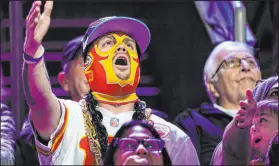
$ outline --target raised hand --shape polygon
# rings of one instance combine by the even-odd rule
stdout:
[[[239,110],[235,119],[237,120],[237,127],[245,129],[243,128],[249,129],[252,125],[253,119],[256,109],[257,106],[251,90],[247,90],[246,93],[246,100],[244,100],[240,101],[239,106],[240,104],[241,109]]]
[[[24,45],[24,52],[30,56],[35,57],[35,55],[42,43],[42,41],[47,32],[49,28],[51,18],[50,18],[53,6],[53,1],[46,1],[45,5],[44,6],[44,11],[41,15],[41,11],[40,8],[43,2],[39,1],[34,1],[28,15],[27,14],[26,21],[26,35]]]

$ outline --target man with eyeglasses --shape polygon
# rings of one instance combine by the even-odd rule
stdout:
[[[245,99],[245,95],[246,89],[254,89],[257,81],[261,78],[260,70],[257,61],[253,55],[252,48],[243,43],[229,41],[225,41],[215,47],[206,61],[204,68],[204,83],[208,96],[210,99],[211,103],[202,103],[201,108],[193,109],[188,109],[176,117],[174,123],[186,132],[190,137],[198,153],[201,165],[209,165],[213,153],[215,148],[222,139],[223,133],[226,126],[236,116],[239,109],[239,101]]]

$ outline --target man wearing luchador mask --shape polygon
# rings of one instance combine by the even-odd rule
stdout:
[[[136,94],[136,89],[138,85],[140,77],[140,70],[139,59],[140,55],[144,53],[148,46],[150,41],[150,32],[147,26],[141,21],[127,17],[108,17],[100,19],[90,24],[83,40],[84,72],[91,89],[87,96],[78,103],[68,100],[59,99],[52,93],[43,58],[44,50],[42,44],[42,40],[48,30],[50,22],[50,17],[53,5],[53,1],[46,1],[43,14],[40,11],[41,1],[34,1],[27,18],[27,25],[25,42],[24,47],[24,66],[23,77],[26,100],[30,108],[30,116],[36,140],[35,140],[41,164],[45,165],[54,164],[100,165],[108,146],[108,144],[121,125],[133,119],[138,120],[145,120],[152,124],[165,142],[167,150],[174,165],[199,165],[199,163],[196,151],[189,137],[179,129],[170,123],[152,114],[150,109],[146,109],[145,103],[139,100]],[[135,154],[130,163],[145,165],[150,163],[142,163],[143,160],[136,160],[139,158],[145,158],[150,152],[140,154]]]

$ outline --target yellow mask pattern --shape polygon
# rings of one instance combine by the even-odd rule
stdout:
[[[98,41],[94,43],[92,48],[89,52],[88,60],[86,60],[85,67],[85,74],[88,80],[89,84],[94,96],[101,101],[109,103],[121,103],[134,102],[138,99],[135,92],[140,78],[139,60],[137,50],[137,48],[133,48],[129,47],[125,41],[131,38],[124,34],[112,33],[108,34],[113,37],[115,41],[113,45],[106,51],[101,51],[98,47]],[[113,66],[113,59],[116,54],[117,49],[121,44],[127,51],[128,58],[129,58],[127,63],[130,64],[130,74],[128,78],[124,80],[123,79],[119,79],[115,73]]]

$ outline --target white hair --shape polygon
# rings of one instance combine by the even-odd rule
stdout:
[[[205,64],[204,69],[204,76],[203,74],[204,83],[208,96],[210,99],[212,103],[216,103],[216,99],[214,95],[209,91],[207,86],[205,85],[210,81],[214,81],[215,83],[218,79],[218,75],[217,75],[213,78],[212,78],[216,71],[219,66],[224,58],[234,53],[244,52],[253,56],[254,54],[254,52],[253,47],[250,46],[244,43],[232,41],[224,41],[216,46],[212,51],[208,57]],[[219,58],[221,60],[216,60]],[[222,55],[223,57],[220,56]]]

